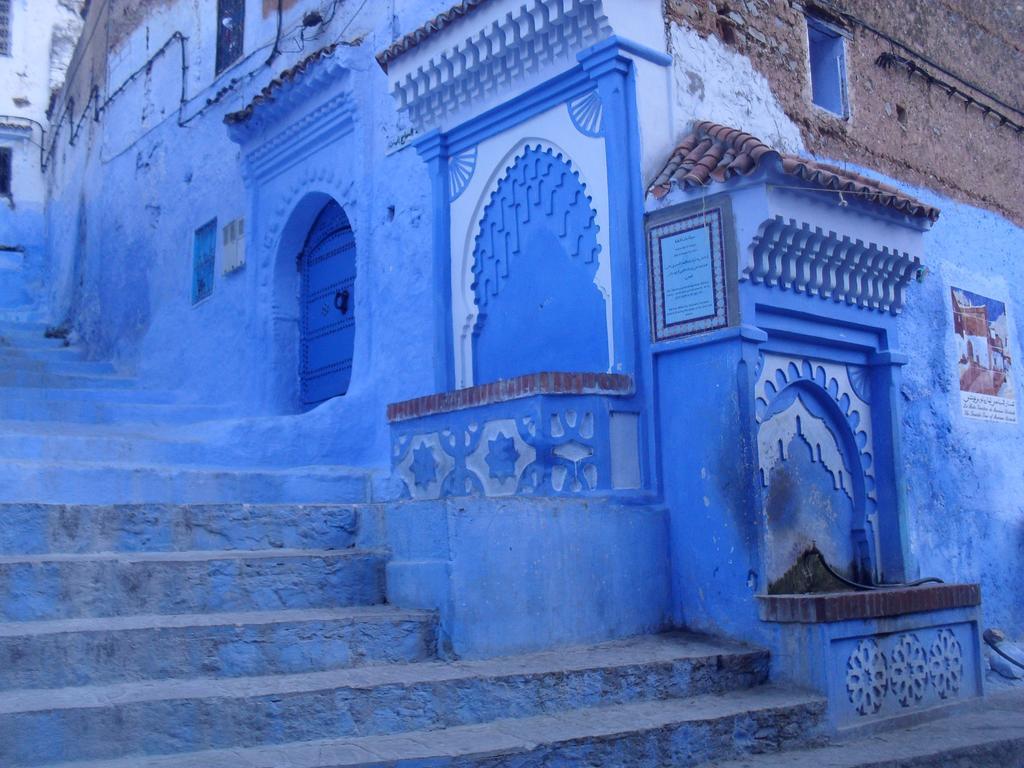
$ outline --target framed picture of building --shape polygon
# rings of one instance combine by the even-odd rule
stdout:
[[[729,198],[717,196],[697,203],[674,206],[650,215],[647,221],[647,246],[652,337],[657,342],[723,328],[731,323],[736,290],[734,276],[728,266],[735,263],[735,248],[732,215]]]
[[[969,418],[993,422],[1016,423],[1017,419],[1013,362],[1009,333],[1010,327],[1006,301],[991,298],[962,288],[951,286],[950,291],[957,372],[962,412]]]

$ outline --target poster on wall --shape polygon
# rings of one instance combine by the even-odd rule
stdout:
[[[730,286],[727,265],[733,262],[732,219],[727,197],[691,205],[676,206],[651,215],[648,221],[648,257],[652,334],[655,341],[662,341],[726,327],[729,323]]]
[[[985,421],[1003,423],[1017,423],[1017,414],[1006,302],[978,294],[952,285],[950,289],[961,407],[964,416]]]

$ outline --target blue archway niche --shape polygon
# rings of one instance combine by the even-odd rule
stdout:
[[[808,417],[821,423],[828,432],[839,454],[841,467],[826,467],[821,446],[803,436],[799,428],[785,448],[788,458],[774,465],[768,477],[764,508],[767,526],[774,539],[787,540],[787,528],[799,536],[823,521],[830,524],[832,540],[817,540],[813,542],[828,556],[834,557],[830,564],[848,577],[864,582],[871,579],[878,554],[872,551],[866,528],[867,514],[872,503],[869,497],[869,479],[864,473],[872,458],[863,452],[864,446],[849,418],[859,420],[859,414],[848,415],[828,392],[812,380],[798,379],[781,388],[763,412],[760,429],[764,430],[773,418],[782,418],[799,402]],[[836,487],[835,472],[844,480]],[[830,514],[832,519],[822,520],[816,516]],[[772,552],[769,556],[780,556],[782,552]]]
[[[474,245],[472,286],[478,313],[473,335],[473,383],[483,383],[534,371],[607,371],[609,364],[606,300],[594,281],[599,265],[596,214],[578,174],[561,154],[538,146],[526,147],[499,181],[483,213]]]

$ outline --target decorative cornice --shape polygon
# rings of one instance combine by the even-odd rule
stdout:
[[[342,93],[290,124],[284,129],[256,145],[244,154],[245,175],[257,178],[265,178],[290,165],[297,159],[305,155],[308,148],[320,145],[353,131],[356,111],[349,93]]]
[[[300,114],[312,103],[323,100],[326,94],[334,93],[351,102],[351,68],[341,60],[341,50],[335,46],[318,52],[286,72],[291,74],[285,79],[284,73],[269,84],[244,110],[233,114],[234,119],[226,119],[230,138],[241,146],[261,142],[277,126],[287,124],[295,115]],[[321,119],[331,111],[329,104],[337,106],[340,97],[336,96],[301,119],[303,125],[308,125],[311,117]]]
[[[777,216],[762,223],[753,241],[750,263],[743,270],[742,278],[753,282],[870,309],[897,314],[901,311],[906,287],[921,265],[919,258],[872,243],[866,243],[803,223]]]
[[[419,51],[403,54],[412,61],[407,71],[396,74],[397,67],[392,68],[392,95],[417,129],[435,127],[444,116],[463,107],[512,82],[523,79],[552,64],[559,62],[572,63],[574,54],[610,34],[610,28],[602,9],[602,0],[525,0],[516,10],[494,20],[481,11],[472,15],[479,23],[472,25],[462,17],[448,23],[453,30],[457,22],[467,30],[458,42],[422,61],[414,60]]]

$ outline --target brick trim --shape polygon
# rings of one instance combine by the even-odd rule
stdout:
[[[898,616],[911,613],[979,606],[981,602],[980,584],[943,584],[939,585],[869,591],[795,595],[758,595],[759,615],[763,621],[812,623],[819,623]]]
[[[624,374],[594,373],[543,372],[518,376],[513,378],[442,393],[424,396],[389,404],[387,408],[388,422],[398,422],[435,414],[457,411],[478,406],[509,401],[537,395],[586,395],[627,396],[633,394],[634,389],[632,377]]]

